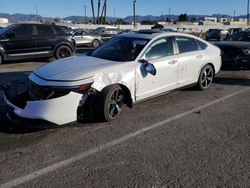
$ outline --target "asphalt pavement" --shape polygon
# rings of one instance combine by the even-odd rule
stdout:
[[[197,91],[192,88],[171,93],[136,105],[131,109],[125,107],[123,112],[117,120],[109,123],[76,123],[63,128],[42,130],[17,127],[6,119],[3,112],[3,101],[0,97],[0,188],[7,187],[250,187],[250,70],[240,70],[238,71],[221,71],[210,88],[205,91]],[[24,85],[27,81],[27,75],[35,68],[47,62],[39,61],[35,62],[23,62],[17,65],[13,63],[0,66],[0,81],[6,83],[12,79],[21,81]]]

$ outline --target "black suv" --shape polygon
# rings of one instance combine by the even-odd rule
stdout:
[[[62,26],[41,24],[13,24],[1,30],[0,31],[0,64],[5,61],[10,60],[26,59],[33,58],[50,57],[54,56],[58,59],[70,56],[74,53],[76,49],[76,45],[75,41],[71,35],[66,32]]]

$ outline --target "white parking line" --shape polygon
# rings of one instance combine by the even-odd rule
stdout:
[[[116,145],[120,144],[133,138],[139,136],[148,131],[161,127],[166,124],[174,121],[178,119],[182,118],[195,112],[204,109],[217,103],[223,102],[227,99],[231,98],[244,92],[250,90],[250,88],[248,87],[236,92],[220,98],[211,102],[205,104],[201,106],[197,107],[185,112],[152,125],[138,130],[134,132],[128,134],[119,138],[102,145],[99,146],[95,148],[84,152],[72,157],[55,163],[46,167],[24,176],[10,181],[1,185],[0,184],[0,188],[11,188],[30,181],[47,174],[60,168],[64,167],[73,163],[79,161],[97,153],[110,148]]]

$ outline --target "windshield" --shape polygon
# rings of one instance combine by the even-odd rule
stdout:
[[[17,25],[13,24],[11,25],[10,25],[2,29],[0,29],[0,34],[4,33],[10,29],[15,27]]]
[[[100,47],[95,50],[90,54],[91,56],[103,59],[115,61],[131,61],[135,60],[144,47],[145,47],[149,40],[148,39],[144,39],[128,37],[116,37],[105,43]]]
[[[234,33],[232,36],[231,41],[239,41],[246,42],[250,42],[250,32],[236,32],[238,33]]]

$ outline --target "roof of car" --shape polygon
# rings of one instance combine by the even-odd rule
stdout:
[[[183,36],[196,38],[198,37],[195,37],[195,36],[183,33],[175,32],[164,32],[158,31],[160,32],[153,32],[149,33],[141,32],[143,33],[137,32],[135,32],[122,34],[119,36],[128,37],[138,38],[152,40],[150,39],[156,38],[162,36]]]

